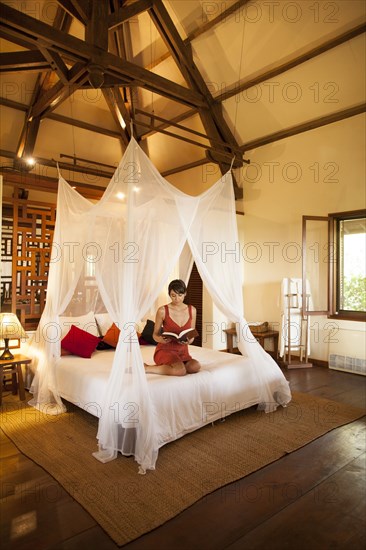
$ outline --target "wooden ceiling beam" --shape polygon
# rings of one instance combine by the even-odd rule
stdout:
[[[158,129],[165,129],[172,125],[172,123],[178,123],[189,118],[194,115],[197,114],[197,109],[190,109],[190,110],[183,113],[177,116],[172,118],[169,122],[170,123],[164,123],[160,125],[155,127],[156,129],[150,131],[139,133],[139,137],[142,141],[153,135],[158,131]]]
[[[239,11],[247,4],[252,0],[238,0],[232,5],[225,9],[224,8],[221,12],[221,8],[227,4],[223,3],[219,4],[217,1],[216,3],[210,2],[203,4],[202,11],[202,17],[204,14],[203,10],[205,6],[209,10],[213,8],[215,11],[216,7],[219,11],[219,14],[211,19],[210,20],[208,16],[213,14],[206,11],[206,17],[207,21],[201,26],[194,31],[190,33],[184,43],[189,43],[193,40],[199,36],[203,34],[218,24],[224,21],[229,17],[233,15]]]
[[[58,161],[51,159],[52,160],[37,157],[37,164],[50,167],[56,168],[58,164],[60,170],[69,170],[76,173],[87,174],[104,178],[109,180],[114,174],[114,170],[109,171],[98,168],[92,168],[92,163],[88,166],[79,165],[74,163],[67,163],[63,161]]]
[[[201,110],[200,113],[207,133],[219,141],[233,145],[238,146],[222,114],[221,106],[215,102],[201,74],[198,70],[192,58],[191,53],[186,47],[161,0],[155,0],[153,9],[149,12],[161,35],[187,82],[206,98],[206,110]]]
[[[33,167],[27,163],[28,156],[32,158],[38,134],[40,123],[40,115],[32,116],[32,110],[37,101],[42,95],[43,91],[47,89],[52,77],[53,71],[56,71],[59,75],[61,82],[67,81],[68,77],[68,70],[63,61],[57,53],[43,48],[41,53],[50,64],[50,68],[44,76],[39,72],[33,91],[29,107],[28,107],[20,138],[17,149],[17,155],[14,161],[14,166],[23,169],[29,170]],[[68,31],[71,23],[71,17],[60,8],[57,9],[53,25],[54,28],[61,28],[65,31]]]
[[[66,85],[68,82],[69,75],[68,72],[69,71],[66,65],[58,53],[48,49],[40,47],[40,50],[42,54],[49,63],[49,69],[55,72],[62,83]]]
[[[65,32],[68,32],[70,28],[72,20],[72,16],[60,6],[58,6],[52,26],[57,29],[61,30]]]
[[[86,25],[88,21],[89,17],[90,8],[89,4],[89,0],[57,0],[57,3],[71,16],[75,18],[79,21],[84,25]]]
[[[98,0],[98,2],[92,2],[90,6],[90,15],[86,25],[85,34],[85,41],[95,47],[97,47],[105,51],[108,51],[108,12],[109,4],[108,0]]]
[[[204,158],[197,161],[183,165],[165,171],[160,174],[165,178],[171,175],[185,171],[191,169],[208,164],[210,161],[206,158]]]
[[[14,36],[14,40],[20,37],[28,42],[30,46],[42,46],[57,52],[62,56],[66,55],[77,61],[88,63],[94,63],[103,67],[108,74],[125,79],[130,79],[133,85],[141,86],[153,92],[190,106],[199,107],[206,105],[201,93],[188,89],[132,63],[121,59],[110,53],[104,51],[60,30],[54,29],[50,26],[4,4],[1,4],[2,14],[2,20],[1,24],[6,31],[8,35]]]
[[[121,77],[113,76],[109,74],[104,74],[103,77],[103,83],[98,87],[102,89],[118,86],[116,87],[124,87],[131,86],[131,81],[129,80],[124,79]],[[92,86],[88,80],[82,84],[81,88],[84,89],[94,89],[95,91],[95,86]],[[90,77],[90,73],[88,70],[89,74],[89,78]]]
[[[30,70],[35,70],[42,71],[50,69],[50,63],[39,50],[30,50],[28,51],[21,51],[0,53],[0,72],[8,72]]]
[[[14,32],[8,31],[3,27],[0,25],[0,38],[2,38],[7,41],[11,43],[16,44],[26,50],[37,50],[37,47],[33,44],[29,43],[29,39],[23,38],[21,34],[15,35]],[[0,4],[0,10],[1,8],[1,2]],[[0,23],[1,23],[1,17],[0,19]]]
[[[153,4],[153,0],[138,0],[132,4],[125,6],[123,6],[108,16],[108,26],[109,30],[113,30],[120,26],[127,21],[132,18],[141,13],[150,9]]]
[[[90,15],[91,3],[95,2],[95,0],[71,0],[72,3],[79,14],[83,20],[87,21],[88,20]]]
[[[29,106],[25,104],[11,100],[8,99],[3,97],[0,97],[0,105],[20,111],[28,112]]]
[[[365,23],[354,27],[336,37],[321,44],[315,48],[309,50],[301,55],[294,58],[285,63],[279,65],[268,71],[262,73],[255,77],[241,83],[235,83],[227,88],[223,93],[215,97],[215,101],[221,103],[229,98],[239,94],[253,86],[258,85],[293,68],[330,50],[365,32]],[[186,44],[200,34],[207,30],[202,27],[202,32],[195,32],[190,34],[188,38],[183,42]],[[192,109],[180,116],[180,122],[193,115]],[[146,132],[141,135],[141,139],[145,139],[156,133],[153,129],[151,132]],[[228,9],[231,13],[236,4]],[[163,60],[164,56],[159,60]],[[162,129],[166,126],[162,125]]]
[[[270,79],[286,72],[298,66],[303,63],[308,61],[362,34],[366,32],[366,24],[361,24],[349,30],[334,38],[323,43],[284,63],[282,63],[273,68],[243,82],[239,83],[239,82],[227,87],[227,89],[219,95],[215,97],[216,101],[221,102],[241,93],[246,90]]]
[[[226,173],[230,165],[230,161],[224,161],[228,156],[235,157],[235,165],[242,166],[243,162],[242,155],[235,154],[235,152],[226,150],[226,143],[236,148],[239,147],[233,135],[222,114],[222,106],[214,100],[201,74],[194,63],[190,49],[186,47],[171,19],[170,16],[161,0],[155,0],[152,8],[149,13],[168,48],[186,80],[194,90],[202,95],[205,99],[206,105],[200,109],[199,113],[207,134],[215,139],[215,147],[207,148],[207,153],[210,159],[218,163],[223,174]],[[237,184],[234,177],[234,189],[236,198],[242,198],[243,191]],[[216,144],[221,142],[221,146]]]
[[[209,152],[212,153],[212,157],[209,162],[213,162],[219,164],[224,162],[229,167],[231,162],[233,159],[234,153],[230,151],[224,151],[220,150],[220,157],[216,158],[215,153],[219,154],[218,153],[217,147],[212,147],[202,143],[172,132],[162,129],[155,129],[160,133],[199,147],[204,149]],[[242,167],[243,162],[249,162],[242,159],[243,155],[241,151],[240,153],[235,155],[233,166],[236,168]],[[148,128],[154,128],[153,125],[141,121],[133,118],[133,124],[136,126],[142,126]]]
[[[44,117],[64,124],[71,125],[87,130],[91,132],[99,133],[114,138],[120,138],[120,133],[116,131],[111,130],[94,125],[68,117],[51,112],[44,114]],[[0,97],[0,105],[20,111],[27,112],[29,108],[27,105]]]
[[[69,84],[66,86],[60,81],[42,95],[31,108],[29,116],[32,117],[43,116],[57,107],[65,100],[88,79],[88,75],[86,71],[86,67],[81,63],[76,63],[69,71]]]
[[[128,20],[125,25],[117,27],[111,32],[109,32],[109,51],[118,57],[124,59],[128,59],[126,49],[125,39],[125,35],[128,34],[129,36],[129,25]],[[129,88],[120,82],[115,82],[115,85],[123,88],[123,93],[125,102],[127,97]],[[113,0],[112,10],[118,10],[119,8],[118,0]],[[107,74],[106,77],[110,77]],[[127,31],[127,33],[124,32]]]
[[[361,114],[366,112],[366,103],[362,103],[362,104],[327,115],[294,126],[251,141],[246,143],[241,146],[242,152],[247,151],[296,135],[330,124]]]
[[[12,185],[29,189],[39,190],[44,192],[57,193],[58,189],[58,179],[47,176],[27,173],[10,172],[6,169],[0,167],[0,171],[3,175],[5,185]],[[105,190],[105,187],[96,186],[76,181],[73,181],[72,184],[77,190],[81,194],[85,197],[97,200],[101,198]],[[4,197],[4,202],[6,201],[6,197]]]
[[[183,40],[184,45],[191,47],[191,43],[194,39],[203,34],[218,24],[224,21],[229,17],[237,12],[252,0],[239,0],[232,5],[225,9],[220,11],[225,4],[221,2],[221,6],[218,2],[207,2],[202,5],[202,11],[205,5],[209,9],[219,9],[220,13],[212,19],[208,19],[208,12],[206,15],[208,21],[189,34],[187,38]],[[158,64],[159,64],[170,56],[170,53],[165,53],[158,59],[149,67],[151,69]]]
[[[131,24],[129,19],[123,26],[119,26],[114,32],[117,38],[120,54],[118,56],[126,60],[133,59],[133,48],[131,30]],[[138,87],[125,87],[123,90],[125,99],[128,105],[128,109],[130,113],[133,113],[136,105],[138,101]],[[118,4],[118,0],[114,0],[114,4],[117,8]],[[137,141],[139,138],[137,135],[136,137]],[[127,7],[125,3],[123,7]]]
[[[18,150],[17,157],[21,157],[20,163],[21,162],[25,163],[28,157],[33,157],[33,153],[36,141],[38,134],[40,122],[40,117],[33,117],[32,120],[27,120],[24,125],[23,130],[22,136],[20,142],[18,146]],[[28,168],[31,169],[31,167]]]
[[[57,163],[60,169],[67,170],[73,172],[97,176],[109,180],[113,175],[115,171],[115,167],[111,166],[109,170],[104,170],[100,168],[93,168],[93,162],[83,159],[87,166],[74,163],[69,163],[59,160],[51,159],[46,159],[39,157],[36,158],[37,165],[49,167],[53,168],[57,168]],[[3,157],[12,159],[16,159],[15,153],[0,149],[0,157]],[[9,172],[9,166],[0,166],[0,171],[5,172]],[[25,169],[14,171],[16,173],[27,174],[29,170]]]
[[[16,151],[16,156],[14,161],[14,165],[18,164],[19,167],[24,163],[24,167],[28,167],[28,170],[32,168],[22,160],[23,155],[26,156],[32,156],[33,151],[35,144],[40,122],[39,117],[35,117],[33,120],[29,118],[29,114],[31,107],[37,98],[42,76],[42,73],[39,73],[34,87],[30,101],[30,106],[27,110],[23,126],[18,143]]]
[[[101,134],[110,137],[120,139],[120,132],[111,130],[104,128],[82,121],[77,120],[73,118],[68,117],[51,112],[46,114],[45,118],[61,123],[68,125],[74,126],[88,131]]]
[[[222,140],[217,140],[214,138],[202,133],[192,129],[186,127],[176,122],[168,120],[164,118],[140,109],[136,109],[134,113],[139,114],[151,119],[153,121],[152,126],[155,127],[154,121],[156,120],[164,123],[165,127],[174,127],[186,132],[190,133],[207,140],[212,144],[223,145]],[[223,144],[227,147],[241,155],[242,153],[241,149],[239,145],[235,146],[230,144]]]
[[[119,129],[119,134],[123,144],[126,148],[129,142],[130,136],[129,132],[127,128],[127,122],[130,118],[129,114],[125,106],[121,95],[119,90],[116,86],[115,88],[103,89],[102,92],[114,120],[115,120],[116,124]]]
[[[89,43],[106,51],[108,50],[108,18],[109,4],[108,0],[101,0],[100,2],[91,4],[91,15],[86,27],[85,39]],[[126,124],[125,120],[126,114],[126,109],[118,87],[116,86],[102,89],[103,96],[119,131],[119,138],[123,147],[127,147],[129,140],[129,136],[126,130]],[[104,83],[105,76],[104,71],[101,67],[97,67],[97,71],[93,70],[89,72],[89,82],[96,87],[101,87]],[[95,73],[98,78],[96,83],[91,79],[95,79]]]
[[[123,28],[120,26],[115,28],[112,32],[109,32],[109,51],[115,55],[124,59],[127,59],[125,46],[124,41],[124,37]],[[116,4],[116,1],[113,2]]]

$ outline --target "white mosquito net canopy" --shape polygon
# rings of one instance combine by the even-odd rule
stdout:
[[[261,394],[261,407],[268,412],[277,406],[263,375],[264,371],[279,369],[274,361],[261,347],[249,331],[243,315],[242,280],[242,265],[236,252],[238,240],[232,180],[230,171],[207,191],[196,197],[188,196],[174,187],[162,177],[133,137],[101,200],[96,205],[81,197],[60,175],[57,205],[57,215],[49,274],[46,305],[30,349],[36,365],[36,371],[31,390],[33,397],[30,404],[49,414],[58,414],[66,411],[56,385],[56,370],[61,354],[59,322],[62,315],[76,316],[97,310],[106,311],[121,330],[112,367],[99,414],[98,442],[100,450],[93,455],[103,462],[116,458],[118,451],[126,455],[134,454],[142,473],[155,467],[158,451],[154,422],[154,408],[151,400],[136,331],[137,323],[152,306],[176,265],[185,244],[189,246],[203,281],[217,307],[237,325],[239,351],[256,362]]]

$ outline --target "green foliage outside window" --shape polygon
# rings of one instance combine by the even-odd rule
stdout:
[[[366,311],[366,278],[358,276],[353,276],[350,278],[344,278],[343,299],[343,310],[362,311]]]

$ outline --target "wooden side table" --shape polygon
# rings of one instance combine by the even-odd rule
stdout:
[[[32,360],[25,356],[20,354],[16,354],[13,359],[0,360],[0,406],[2,402],[2,397],[4,377],[5,374],[12,374],[12,392],[15,396],[19,391],[19,396],[20,400],[25,401],[25,392],[23,376],[22,369],[22,365],[29,365]]]
[[[278,360],[278,351],[279,331],[270,330],[260,333],[256,333],[252,331],[253,335],[265,350],[265,340],[270,338],[273,342],[273,351],[266,351],[272,356],[274,360]],[[230,353],[238,353],[238,348],[233,348],[233,337],[237,335],[236,328],[232,328],[228,329],[223,329],[226,334],[227,342],[227,351]]]
[[[240,353],[238,349],[239,348],[234,348],[233,343],[233,337],[237,335],[236,328],[231,328],[227,329],[224,329],[223,332],[225,332],[226,336],[227,344],[227,352],[230,353]]]
[[[279,335],[279,331],[270,330],[265,332],[259,333],[252,332],[253,335],[264,349],[265,349],[265,339],[269,339],[273,341],[273,351],[265,350],[268,353],[272,356],[275,361],[277,361],[278,357],[278,349]]]

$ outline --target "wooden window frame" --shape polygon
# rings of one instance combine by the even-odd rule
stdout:
[[[327,222],[328,226],[328,246],[329,248],[330,236],[330,230],[329,217],[319,216],[303,216],[302,219],[302,294],[303,312],[304,316],[320,315],[324,315],[329,316],[330,312],[330,293],[331,291],[329,283],[330,279],[330,263],[328,259],[327,290],[327,309],[321,310],[310,310],[307,308],[306,289],[307,288],[306,281],[307,278],[306,273],[307,272],[306,267],[307,256],[306,252],[307,248],[306,243],[306,225],[307,221],[314,221]],[[328,249],[328,251],[328,258],[332,257]]]
[[[329,266],[330,270],[329,285],[331,290],[331,304],[329,318],[365,322],[366,320],[366,311],[356,311],[340,309],[339,303],[340,301],[339,280],[340,274],[340,252],[339,229],[340,220],[349,220],[366,217],[366,209],[360,209],[360,210],[332,213],[328,215],[330,222],[330,243],[334,250],[334,261],[331,261]]]
[[[302,225],[302,289],[306,288],[307,259],[306,254],[307,247],[306,232],[306,227],[307,221],[313,221],[328,222],[328,266],[327,289],[328,299],[327,310],[308,310],[304,307],[304,315],[326,315],[329,319],[333,319],[366,322],[366,312],[360,312],[348,310],[341,310],[339,307],[339,280],[340,270],[339,263],[340,259],[338,226],[341,220],[355,219],[366,217],[366,209],[361,209],[352,211],[332,213],[325,217],[321,216],[303,216]],[[305,296],[303,291],[303,304],[306,304]]]

